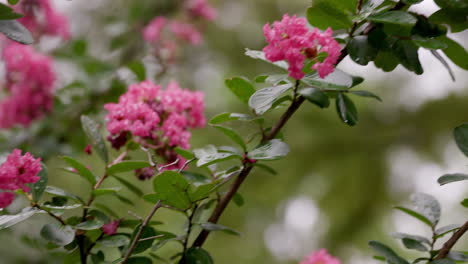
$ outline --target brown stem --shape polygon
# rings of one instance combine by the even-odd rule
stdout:
[[[128,260],[136,246],[139,241],[144,229],[149,223],[151,219],[156,212],[161,206],[161,202],[159,200],[152,209],[151,211],[142,223],[131,243],[127,251],[121,264],[124,264],[128,262]]]
[[[59,216],[56,215],[49,211],[45,210],[38,204],[33,204],[33,207],[37,208],[47,213],[47,214],[55,219],[63,225],[67,225],[66,224],[63,219]]]
[[[445,242],[443,246],[440,250],[435,260],[442,259],[446,258],[450,251],[460,238],[467,232],[468,232],[468,221],[463,225],[462,225],[458,231],[454,233],[450,239]]]

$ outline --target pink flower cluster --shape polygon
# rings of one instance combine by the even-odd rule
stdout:
[[[10,42],[4,49],[2,53],[5,62],[6,82],[6,91],[8,95],[4,99],[0,101],[0,128],[9,128],[15,125],[29,125],[32,121],[40,118],[47,112],[51,110],[53,101],[53,87],[55,80],[55,74],[52,68],[52,60],[46,56],[35,52],[32,47]]]
[[[35,35],[40,36],[44,35],[57,36],[66,39],[70,39],[70,33],[68,21],[66,17],[55,10],[49,0],[21,0],[18,5],[14,7],[18,13],[24,14],[24,16],[18,20]]]
[[[285,14],[281,21],[277,21],[273,23],[272,27],[267,23],[263,29],[268,44],[263,50],[267,59],[273,62],[285,60],[289,63],[289,76],[296,79],[302,79],[305,75],[302,70],[307,59],[315,62],[311,69],[316,70],[321,78],[325,77],[329,74],[334,71],[335,65],[340,55],[340,44],[332,37],[333,31],[329,28],[323,33],[317,29],[310,30],[307,26],[305,18],[299,18]],[[317,60],[317,56],[321,53],[327,53],[327,57],[322,61]]]
[[[173,150],[174,147],[189,148],[189,141],[192,135],[187,129],[192,128],[203,127],[205,124],[203,94],[180,88],[176,82],[170,82],[165,90],[161,89],[161,85],[156,85],[149,81],[144,82],[130,86],[128,92],[121,96],[118,103],[111,103],[104,106],[108,113],[106,117],[107,125],[107,129],[111,135],[108,137],[114,147],[118,149],[126,143],[129,136],[136,137],[136,141],[140,142],[146,146],[154,149],[158,154],[166,159],[169,163],[173,162],[179,158]]]
[[[168,28],[168,33],[172,33],[177,39],[181,40],[193,45],[199,45],[202,41],[202,37],[200,32],[191,24],[178,21],[171,21],[164,17],[159,16],[153,19],[143,30],[143,36],[144,40],[150,43],[155,44],[165,44],[165,42],[170,40],[164,40],[160,43],[161,39],[164,29]]]
[[[0,165],[0,190],[14,191],[20,189],[26,192],[30,190],[25,184],[35,183],[40,179],[37,175],[41,170],[41,158],[36,159],[29,153],[25,153],[25,155],[21,155],[21,150],[15,149],[7,158],[7,159],[4,163]],[[3,208],[9,205],[13,200],[14,194],[10,192],[0,192],[0,208]]]
[[[305,258],[300,264],[341,264],[340,260],[334,257],[329,254],[328,253],[326,249],[322,249],[318,251],[313,253]]]
[[[215,9],[211,6],[209,4],[206,0],[190,0],[186,2],[186,7],[190,15],[194,17],[200,17],[205,19],[209,21],[213,21],[217,17],[217,13]]]

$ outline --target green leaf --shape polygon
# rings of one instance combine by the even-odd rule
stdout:
[[[130,242],[130,238],[124,235],[112,235],[114,236],[109,236],[99,240],[96,242],[99,246],[100,245],[108,247],[115,248],[128,245]]]
[[[430,246],[431,245],[431,241],[428,238],[416,235],[412,235],[404,233],[394,233],[393,232],[392,237],[399,239],[405,239],[405,238],[417,241],[421,243],[424,243]]]
[[[417,46],[422,47],[428,49],[436,50],[439,49],[444,49],[448,47],[449,46],[445,43],[437,39],[433,38],[426,38],[415,36],[412,40]]]
[[[57,187],[51,186],[47,186],[45,190],[46,193],[57,196],[69,198],[79,202],[83,204],[85,203],[82,198],[81,198],[78,196],[67,192]]]
[[[237,191],[237,194],[236,192],[232,198],[233,202],[239,207],[243,206],[245,203],[245,201],[242,195],[240,195]]]
[[[67,225],[65,226],[57,224],[46,224],[41,230],[40,234],[43,238],[52,243],[58,245],[63,246],[68,244],[72,242],[73,241],[75,236],[75,232],[72,227]]]
[[[92,230],[101,228],[104,224],[104,223],[98,220],[88,220],[86,221],[81,223],[77,225],[76,226],[77,229],[84,230]]]
[[[143,194],[143,192],[136,186],[131,183],[125,179],[115,175],[113,175],[113,179],[114,178],[118,181],[128,189],[132,192],[139,197],[141,197]]]
[[[369,246],[376,252],[385,258],[388,262],[388,263],[397,264],[409,264],[409,262],[405,260],[396,254],[392,249],[385,245],[379,242],[375,241],[369,241]]]
[[[367,65],[369,61],[373,61],[376,57],[378,52],[378,50],[371,45],[370,44],[367,36],[354,36],[348,43],[346,48],[352,60],[361,65]]]
[[[13,215],[0,215],[0,230],[3,229],[7,228],[25,220],[37,213],[40,211],[36,208],[31,207],[27,207],[20,210],[22,211],[17,214]]]
[[[165,171],[155,178],[153,182],[153,187],[160,200],[164,203],[171,206],[181,209],[186,209],[191,205],[190,200],[187,194],[187,191],[189,187],[189,184],[185,178],[180,174],[176,172],[172,171]]]
[[[4,4],[0,3],[0,20],[10,20],[17,19],[23,17],[23,15],[21,14],[15,13],[15,11],[10,7]],[[14,0],[17,1],[19,0]]]
[[[0,20],[0,32],[10,39],[23,44],[27,44],[27,45],[31,44],[35,41],[34,40],[30,32],[23,26],[18,22],[15,20]]]
[[[399,60],[400,64],[402,64],[405,68],[418,74],[423,74],[423,69],[420,63],[418,55],[418,47],[410,40],[399,40],[395,42],[393,47],[393,51]]]
[[[376,23],[393,24],[412,27],[416,24],[417,20],[414,16],[407,12],[403,11],[387,11],[367,17],[368,20]]]
[[[226,79],[225,82],[226,85],[231,91],[233,93],[244,103],[248,103],[250,96],[255,93],[255,89],[251,83],[247,80],[244,78],[239,77],[235,77],[230,79]]]
[[[211,183],[211,177],[202,174],[186,171],[182,171],[181,173],[189,182],[195,186],[198,186],[206,184]]]
[[[468,8],[468,2],[459,0],[435,0],[435,2],[439,7],[444,8],[448,8],[459,9],[457,8],[463,9]]]
[[[144,200],[152,204],[156,204],[160,199],[158,195],[159,194],[153,193],[149,194],[146,194],[142,196],[143,200]]]
[[[44,207],[42,208],[53,210],[70,210],[78,208],[82,206],[82,204],[63,205],[55,205],[49,204],[45,204],[41,206]]]
[[[222,225],[221,225],[208,222],[199,224],[204,230],[213,231],[222,231],[228,234],[235,235],[240,235],[240,233],[239,232],[235,230]]]
[[[127,66],[135,75],[139,81],[143,81],[146,80],[146,71],[145,66],[142,62],[138,61],[134,61],[130,63]]]
[[[330,102],[328,97],[325,93],[320,91],[319,89],[313,88],[306,88],[299,91],[300,96],[301,95],[305,98],[310,102],[316,105],[321,108],[327,108],[330,104]]]
[[[438,179],[438,183],[441,185],[443,185],[454,182],[468,180],[468,175],[464,174],[456,173],[454,174],[446,174],[442,176]]]
[[[150,258],[146,257],[139,256],[137,257],[133,257],[129,258],[127,262],[125,263],[132,264],[152,264],[153,262]]]
[[[212,258],[209,253],[205,250],[201,248],[189,248],[186,252],[185,256],[183,257],[179,263],[180,264],[213,264],[214,262]]]
[[[461,205],[467,208],[468,208],[468,199],[464,199],[461,203]]]
[[[120,188],[122,187],[113,187],[109,188],[102,188],[91,191],[94,196],[101,196],[111,194],[115,194],[122,189]]]
[[[430,264],[456,264],[455,262],[449,259],[439,259],[441,260],[435,260],[428,263]]]
[[[468,20],[465,14],[466,10],[460,9],[440,9],[435,12],[429,17],[429,21],[433,23],[440,24],[445,24],[449,25],[452,33],[461,32],[468,28]]]
[[[411,5],[412,4],[416,4],[421,2],[424,0],[402,0],[403,3]]]
[[[313,26],[324,30],[330,27],[334,30],[341,29],[346,29],[352,27],[352,22],[348,14],[350,14],[340,6],[334,3],[338,1],[322,0],[317,0],[313,2],[311,7],[307,9],[307,19],[309,23]]]
[[[351,126],[353,126],[357,123],[358,119],[358,115],[357,110],[354,104],[351,99],[350,99],[345,95],[340,93],[337,95],[336,102],[336,108],[340,118],[343,122]]]
[[[403,207],[402,207],[397,206],[393,208],[401,211],[409,215],[414,217],[432,227],[432,222],[424,216],[421,214],[410,209]]]
[[[124,196],[117,194],[119,193],[114,193],[115,197],[120,201],[129,205],[134,206],[135,206],[135,203],[131,200],[129,199]]]
[[[133,250],[132,255],[137,254],[143,252],[152,246],[153,243],[155,239],[154,238],[152,239],[148,239],[143,241],[139,241],[136,245],[135,249]],[[149,226],[145,226],[143,230],[139,239],[140,240],[147,238],[156,236],[158,234],[157,233],[154,228],[153,228]],[[134,231],[132,235],[132,240],[134,239],[136,234],[140,228],[140,224]]]
[[[196,149],[194,151],[195,155],[198,159],[197,164],[198,167],[207,166],[216,163],[231,159],[241,159],[242,157],[235,153],[222,152],[218,152],[218,150],[212,145],[205,146],[207,147]]]
[[[411,200],[414,206],[414,210],[402,207],[394,207],[416,218],[432,227],[436,226],[440,218],[441,212],[440,204],[433,196],[423,193],[416,193],[411,196]]]
[[[196,188],[192,191],[189,192],[189,197],[192,202],[198,201],[207,197],[213,192],[217,189],[218,186],[215,184],[204,184],[206,185],[201,185]]]
[[[381,102],[382,102],[382,99],[378,96],[371,92],[362,90],[359,90],[355,91],[350,91],[351,94],[353,94],[363,97],[373,98]]]
[[[219,124],[230,121],[235,121],[239,120],[242,121],[249,121],[258,120],[261,118],[252,116],[246,114],[236,113],[222,113],[218,115],[217,115],[211,119],[208,123],[213,125],[215,124]]]
[[[251,159],[258,160],[274,160],[279,159],[285,156],[289,153],[289,146],[285,143],[278,139],[273,139],[258,147],[248,153],[248,157]]]
[[[455,76],[451,68],[447,62],[445,60],[438,52],[439,51],[434,50],[430,50],[433,56],[441,62],[442,64],[447,70],[453,82],[454,80],[455,82]]]
[[[85,115],[82,115],[81,118],[82,127],[86,135],[94,149],[99,156],[107,165],[108,161],[108,152],[103,138],[99,131],[99,125],[97,122]]]
[[[93,186],[96,184],[96,176],[94,176],[92,172],[84,165],[74,159],[70,157],[65,156],[63,157],[62,157],[65,162],[76,170],[80,176],[81,176],[85,179]]]
[[[424,252],[428,251],[428,248],[420,242],[416,240],[409,238],[403,238],[402,241],[404,245],[406,248],[415,250],[419,251]]]
[[[107,173],[112,175],[113,174],[121,173],[131,171],[142,168],[151,167],[151,166],[152,165],[145,161],[123,161],[109,167],[107,170]]]
[[[37,176],[41,178],[38,181],[31,185],[31,191],[33,198],[34,201],[37,202],[39,201],[48,184],[48,173],[46,165],[43,163],[41,163],[41,170]]]
[[[456,143],[458,147],[464,154],[464,155],[468,157],[468,123],[465,123],[455,128],[453,132],[454,138]]]
[[[258,51],[254,50],[246,49],[245,55],[250,57],[254,59],[259,59],[268,63],[279,67],[285,70],[287,70],[289,66],[287,62],[283,61],[280,61],[272,63],[271,61],[267,60],[263,51]]]
[[[11,5],[15,5],[20,1],[18,0],[8,0],[8,3]]]
[[[176,153],[180,155],[184,158],[188,160],[195,158],[195,155],[191,152],[186,150],[179,147],[177,147],[174,149]]]
[[[451,232],[453,232],[459,229],[460,227],[460,225],[450,224],[452,225],[446,225],[448,226],[441,227],[435,230],[436,239],[437,238],[439,238]]]
[[[255,113],[261,115],[270,109],[275,101],[285,92],[292,88],[292,84],[286,84],[282,85],[264,88],[257,91],[251,96],[248,102],[249,106],[254,109]]]
[[[106,205],[99,203],[94,203],[93,206],[103,211],[104,211],[113,217],[117,219],[119,218],[119,215],[113,211],[113,210]]]
[[[233,141],[242,147],[243,150],[246,151],[247,147],[242,137],[234,130],[230,128],[218,125],[213,125],[213,127],[217,129],[227,136]]]
[[[394,70],[397,66],[399,62],[396,56],[390,51],[379,51],[378,55],[374,61],[374,63],[376,67],[381,69],[386,72],[389,72]]]
[[[445,43],[448,47],[442,50],[447,57],[454,63],[458,66],[463,69],[468,70],[468,53],[464,48],[463,46],[451,39],[445,36],[437,38],[437,39]]]

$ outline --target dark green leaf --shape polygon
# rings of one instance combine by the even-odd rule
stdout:
[[[11,5],[15,5],[20,1],[18,0],[8,0],[8,3]]]
[[[248,102],[249,106],[254,109],[257,114],[261,115],[270,109],[275,101],[285,92],[292,88],[292,84],[281,85],[277,86],[264,88],[257,91],[251,96]]]
[[[131,200],[127,198],[124,196],[120,195],[117,193],[116,192],[114,196],[120,201],[129,205],[134,206],[135,206],[135,203]]]
[[[369,61],[373,61],[376,57],[378,52],[378,50],[371,45],[368,41],[368,37],[366,36],[356,36],[351,39],[347,45],[347,50],[352,60],[361,65],[367,65]]]
[[[369,16],[367,19],[372,22],[388,24],[393,24],[412,27],[416,24],[417,20],[414,16],[407,12],[403,11],[386,11],[381,13]]]
[[[239,77],[235,77],[230,79],[226,79],[225,83],[228,88],[244,103],[248,103],[250,96],[255,93],[255,89],[251,83],[247,80],[243,78]]]
[[[136,186],[131,183],[125,179],[115,175],[113,175],[113,177],[128,189],[132,192],[139,197],[141,197],[143,194],[143,192]]]
[[[230,128],[218,125],[213,125],[213,127],[217,129],[227,136],[233,141],[241,146],[244,151],[246,151],[247,148],[245,143],[242,137],[234,130]]]
[[[392,52],[388,51],[379,51],[379,52],[374,62],[374,63],[376,67],[381,69],[386,72],[389,72],[394,70],[397,66],[399,62],[397,58]]]
[[[464,47],[460,45],[460,44],[449,38],[445,36],[441,37],[437,39],[445,43],[448,47],[442,50],[447,57],[454,63],[458,66],[463,69],[468,70],[468,54]]]
[[[23,26],[18,22],[15,20],[0,20],[0,32],[10,39],[23,44],[31,44],[35,41],[34,40],[30,32]]]
[[[97,122],[85,115],[81,115],[81,121],[83,129],[90,142],[94,149],[103,161],[107,164],[108,162],[108,152],[103,138],[99,131],[99,125]]]
[[[45,239],[50,242],[54,244],[63,246],[68,244],[72,242],[73,241],[75,236],[75,232],[71,226],[64,226],[57,224],[46,224],[41,230],[40,235]]]
[[[468,175],[464,174],[456,173],[454,174],[446,174],[442,176],[438,179],[438,183],[441,185],[443,185],[454,182],[468,180]]]
[[[151,167],[151,166],[152,165],[145,161],[123,161],[118,163],[111,166],[107,169],[107,173],[112,175],[113,174],[126,172],[131,171],[142,168]]]
[[[428,251],[428,248],[420,242],[416,240],[409,238],[403,238],[402,241],[404,245],[406,248],[415,250],[424,252]]]
[[[234,121],[238,120],[243,121],[249,121],[258,120],[259,118],[260,117],[256,117],[245,114],[237,113],[222,113],[212,118],[209,122],[209,124],[219,124],[230,121]]]
[[[186,150],[178,147],[175,148],[176,153],[180,155],[186,159],[189,160],[195,158],[195,155],[189,151]]]
[[[114,236],[109,236],[104,238],[97,241],[97,244],[108,247],[110,247],[114,248],[124,246],[129,244],[130,243],[130,239],[127,236],[123,235],[112,235]]]
[[[467,208],[468,208],[468,199],[464,199],[461,203],[461,205]]]
[[[414,42],[417,46],[422,47],[428,49],[436,50],[437,49],[444,49],[448,47],[447,44],[437,39],[431,38],[425,38],[419,37],[415,36],[417,37],[413,37],[413,44]]]
[[[468,123],[465,123],[455,128],[453,132],[454,138],[456,143],[458,147],[464,154],[464,155],[468,157]]]
[[[432,225],[431,221],[421,214],[410,209],[402,207],[397,207],[399,206],[395,207],[394,208],[406,213],[407,214],[414,217],[423,222],[432,227]]]
[[[452,33],[461,32],[468,28],[468,19],[464,13],[466,13],[466,9],[440,9],[435,12],[429,17],[429,21],[434,23],[441,24],[445,24],[449,25]]]
[[[165,171],[154,179],[153,184],[154,190],[158,196],[165,204],[181,209],[187,209],[190,205],[190,200],[187,194],[187,191],[189,187],[189,184],[185,178],[180,174],[176,172],[172,171]]]
[[[353,126],[357,123],[358,119],[358,115],[357,110],[354,104],[351,99],[350,99],[345,95],[341,93],[340,92],[337,96],[336,101],[336,108],[340,118],[343,122],[351,126]]]
[[[416,4],[421,2],[424,0],[402,0],[403,3],[411,5],[412,4]]]
[[[114,187],[110,188],[102,188],[91,191],[94,196],[100,196],[112,194],[116,194],[117,192],[121,190],[121,187]]]
[[[212,258],[209,253],[205,250],[201,248],[189,248],[186,252],[185,256],[183,257],[179,263],[180,264],[213,264],[214,262]]]
[[[245,201],[242,195],[241,196],[238,192],[236,193],[235,193],[232,199],[235,204],[239,207],[243,206],[245,202]]]
[[[210,231],[222,231],[228,234],[235,235],[239,235],[241,234],[237,231],[222,225],[210,223],[211,222],[208,222],[199,224],[203,229]]]
[[[444,8],[448,8],[459,9],[457,8],[463,9],[468,8],[468,3],[467,1],[459,0],[435,0],[435,2],[439,7]]]
[[[289,153],[289,146],[285,143],[278,139],[273,139],[258,147],[248,153],[248,157],[251,159],[258,160],[274,160],[279,159],[285,156]]]
[[[146,71],[145,66],[142,62],[136,61],[129,63],[127,66],[135,75],[139,81],[143,81],[146,80]]]
[[[23,17],[23,15],[21,14],[15,13],[15,11],[10,7],[2,3],[0,3],[0,20],[8,20],[17,19]],[[16,1],[18,0],[14,0],[12,1]]]
[[[423,74],[423,69],[420,63],[418,55],[418,47],[410,40],[399,40],[394,44],[393,49],[394,53],[397,57],[402,65],[407,69],[416,73],[417,74]]]
[[[455,76],[451,68],[447,62],[445,60],[438,52],[439,51],[434,50],[430,50],[434,57],[440,61],[447,70],[453,82],[454,80],[455,82]]]
[[[428,245],[431,245],[431,241],[427,238],[420,236],[416,235],[412,235],[404,233],[394,233],[391,235],[395,238],[400,239],[405,239],[405,238],[418,241],[418,242],[425,243]]]
[[[96,184],[96,176],[94,176],[92,172],[84,165],[70,157],[68,157],[64,156],[63,159],[66,163],[75,169],[79,175],[83,177],[85,179],[93,186]]]
[[[154,242],[155,238],[144,240],[138,242],[132,254],[137,254],[143,252],[147,249],[151,247],[153,242]],[[153,228],[149,226],[145,226],[143,230],[139,239],[140,240],[147,238],[153,237],[157,235],[157,233],[154,228]],[[134,231],[132,235],[132,241],[140,228],[140,226],[138,226]]]
[[[47,186],[45,190],[46,193],[57,196],[62,197],[64,197],[72,199],[81,203],[84,204],[84,203],[83,199],[73,194],[67,192],[57,187],[51,186]]]
[[[189,192],[189,197],[192,202],[198,201],[207,197],[218,188],[216,184],[204,184],[206,185],[201,185],[197,187],[192,191]]]
[[[36,208],[31,207],[27,207],[20,210],[22,211],[17,214],[13,215],[0,215],[0,230],[4,229],[16,224],[25,220],[37,213],[40,211]]]
[[[450,224],[452,225],[449,225],[439,228],[435,230],[435,234],[437,238],[441,237],[451,232],[458,230],[460,227],[460,225]]]
[[[104,224],[104,223],[98,220],[88,220],[86,221],[81,223],[77,225],[76,226],[77,229],[84,230],[92,230],[101,228]]]
[[[39,174],[37,175],[41,178],[38,181],[31,185],[31,191],[33,198],[34,201],[37,202],[39,201],[48,184],[48,173],[46,165],[44,163],[40,163],[42,168]]]
[[[150,258],[146,257],[138,256],[140,257],[133,257],[129,258],[127,262],[125,263],[132,264],[152,264],[153,262]]]
[[[428,263],[430,264],[457,264],[453,261],[448,259],[439,259],[441,260],[435,260]]]
[[[385,245],[379,242],[375,241],[369,241],[369,246],[376,252],[385,258],[389,263],[396,264],[409,264],[409,262],[405,260],[396,254],[392,249]]]
[[[382,102],[382,99],[378,96],[371,92],[362,90],[357,90],[359,91],[350,91],[351,94],[353,94],[363,97],[373,98],[381,102]]]
[[[327,108],[330,104],[329,98],[328,97],[323,91],[322,93],[319,89],[313,88],[306,88],[299,91],[299,93],[309,101],[314,104],[321,108]]]
[[[344,29],[352,27],[352,22],[347,11],[341,6],[337,5],[337,1],[323,0],[316,0],[311,7],[307,9],[307,18],[309,23],[313,26],[324,30],[330,27],[334,30],[339,29]]]

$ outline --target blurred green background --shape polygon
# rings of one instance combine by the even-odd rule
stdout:
[[[357,126],[349,127],[340,122],[333,106],[324,110],[305,103],[284,130],[284,136],[292,151],[284,160],[270,163],[279,172],[275,176],[256,170],[239,190],[245,200],[245,206],[229,205],[220,222],[241,232],[240,238],[217,232],[211,235],[206,246],[217,263],[297,263],[309,252],[325,247],[348,264],[376,263],[367,247],[368,239],[385,241],[404,252],[390,236],[390,232],[401,231],[424,235],[430,232],[412,219],[392,210],[393,205],[406,203],[411,192],[426,192],[439,198],[443,206],[442,223],[461,223],[466,220],[467,210],[458,204],[468,193],[467,184],[439,187],[435,181],[440,174],[466,171],[466,161],[456,148],[451,136],[454,127],[466,121],[467,74],[453,65],[457,81],[453,82],[437,60],[422,51],[421,58],[426,73],[416,76],[399,67],[394,72],[385,74],[371,66],[363,67],[346,60],[338,67],[348,72],[368,79],[356,89],[371,91],[383,97],[383,103],[356,97],[360,120]],[[99,172],[103,166],[95,156],[85,156],[82,150],[87,144],[79,127],[79,116],[84,113],[92,115],[103,123],[102,105],[116,99],[134,79],[125,67],[130,61],[143,61],[150,72],[158,69],[141,40],[140,31],[142,26],[156,15],[177,16],[177,0],[132,0],[68,1],[56,0],[56,6],[70,17],[74,41],[53,47],[60,83],[57,88],[59,97],[52,115],[28,128],[2,132],[2,151],[6,153],[18,146],[46,159],[50,172],[50,184],[87,196],[87,183],[78,177],[60,170],[64,165],[55,155],[64,154],[75,156]],[[174,78],[185,87],[206,92],[207,118],[221,112],[246,112],[246,108],[224,86],[224,79],[235,76],[254,77],[263,73],[274,73],[276,69],[242,55],[245,48],[260,49],[265,45],[261,29],[264,24],[281,18],[284,13],[303,15],[310,2],[306,0],[212,0],[219,13],[217,21],[206,24],[203,46],[186,48],[176,67],[157,82],[164,84]],[[0,263],[62,263],[57,254],[49,252],[39,238],[40,224],[51,220],[45,216],[36,216],[0,234]],[[100,198],[100,203],[117,208],[120,217],[132,217],[128,211],[144,217],[152,206],[125,190],[121,193],[135,202],[134,207],[113,198]],[[223,135],[208,127],[193,132],[192,147],[201,147],[207,144],[230,144]],[[167,223],[161,229],[181,233],[184,219],[177,214],[161,210],[154,219]],[[435,6],[431,0],[415,7],[415,11],[433,13]],[[128,178],[150,193],[151,188],[149,182],[140,182],[129,173]],[[162,249],[161,256],[169,256],[178,248],[170,245]],[[246,135],[254,129],[244,124],[233,124]],[[467,33],[462,32],[452,36],[466,45]],[[283,110],[276,110],[268,116],[271,121],[275,121]],[[46,50],[51,41],[46,39],[39,48]],[[458,248],[467,250],[468,243],[465,239]],[[16,201],[12,210],[25,205],[21,201]],[[37,238],[25,242],[23,236]],[[134,157],[143,157],[141,153],[133,153]],[[117,184],[109,180],[108,187]]]

